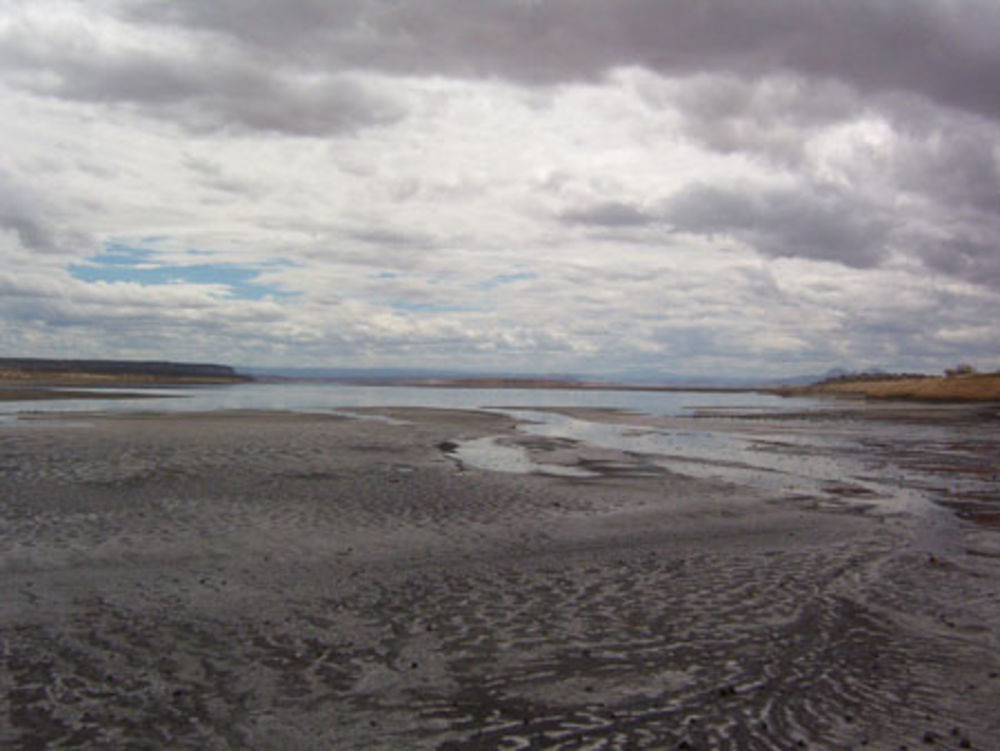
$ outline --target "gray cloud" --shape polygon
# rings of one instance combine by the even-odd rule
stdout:
[[[27,251],[49,256],[56,256],[70,254],[93,246],[93,239],[85,233],[60,222],[60,212],[41,194],[23,181],[0,168],[0,229],[13,232],[22,248]]]
[[[361,78],[336,70],[304,71],[277,61],[257,58],[244,48],[193,36],[184,43],[146,48],[135,43],[112,45],[85,28],[65,30],[47,37],[28,26],[12,26],[0,38],[0,60],[7,68],[7,79],[34,92],[67,100],[129,105],[160,118],[176,120],[199,131],[230,127],[302,135],[321,135],[392,122],[406,114],[394,99],[366,84]]]
[[[1000,132],[996,129],[950,120],[921,137],[904,140],[891,164],[892,175],[901,189],[916,192],[933,197],[935,201],[956,209],[980,212],[1000,218],[1000,156],[996,150]]]
[[[829,81],[819,81],[791,73],[747,80],[735,73],[696,75],[686,80],[672,103],[678,108],[686,136],[718,152],[759,154],[782,166],[799,166],[805,160],[809,139],[827,126],[852,120],[864,107],[857,94],[842,84]]]
[[[886,217],[844,192],[831,189],[810,189],[806,186],[794,189],[736,189],[697,185],[686,189],[667,202],[663,215],[678,231],[702,235],[729,235],[751,246],[765,256],[794,257],[834,261],[850,266],[865,268],[877,265],[886,254],[886,243],[892,226]]]
[[[426,0],[418,2],[297,0],[280,4],[262,3],[143,0],[132,10],[139,19],[215,30],[258,50],[299,61],[400,72],[433,72],[464,76],[503,76],[526,82],[549,83],[597,76],[611,67],[634,64],[669,73],[725,69],[751,76],[792,69],[823,78],[839,79],[863,90],[903,90],[992,117],[1000,117],[1000,45],[996,44],[995,29],[1000,27],[1000,7],[990,0],[966,0],[944,3],[933,0],[863,0],[847,3],[824,3],[795,0],[704,0],[695,4],[682,0],[549,0],[545,2]]]
[[[657,217],[631,205],[612,201],[608,201],[564,212],[558,217],[567,224],[579,224],[615,228],[641,227],[657,222]]]
[[[923,261],[931,270],[1000,290],[1000,154],[995,146],[1000,140],[1000,129],[969,118],[943,118],[940,113],[922,111],[924,118],[914,118],[914,128],[901,132],[901,137],[885,160],[886,192],[915,204],[904,211],[910,227],[906,241],[908,250]]]
[[[17,236],[22,246],[27,249],[45,252],[52,252],[58,249],[54,239],[48,230],[31,217],[17,212],[15,207],[7,205],[0,209],[0,228],[12,230]],[[0,201],[4,200],[0,196]]]
[[[436,241],[430,237],[415,233],[408,233],[382,228],[378,229],[368,229],[349,232],[348,236],[365,244],[398,249],[430,250],[437,246]]]
[[[1000,223],[987,233],[976,234],[967,230],[960,230],[949,236],[940,239],[922,238],[915,243],[918,257],[932,270],[947,275],[961,278],[973,283],[1000,289]]]
[[[33,202],[30,197],[30,191],[24,186],[16,184],[8,174],[0,169],[0,228],[13,231],[24,248],[45,253],[54,252],[57,248],[57,244],[49,227],[45,226],[36,212],[32,210]]]
[[[857,300],[854,308],[845,311],[842,329],[836,333],[836,338],[849,344],[847,351],[854,362],[886,366],[908,365],[919,369],[934,361],[946,364],[962,361],[982,362],[993,359],[1000,343],[1000,334],[994,326],[983,326],[982,322],[991,320],[996,300],[979,300],[967,297],[956,299],[954,295],[922,289],[923,303],[919,305],[873,304],[872,300]],[[970,326],[970,321],[979,316],[979,324]],[[893,290],[894,295],[900,294],[900,290]]]
[[[996,152],[1000,127],[978,117],[929,106],[926,102],[889,97],[862,102],[856,94],[836,84],[810,84],[805,78],[785,76],[749,81],[730,76],[710,75],[690,80],[676,98],[687,135],[718,152],[765,158],[767,162],[814,181],[825,167],[810,153],[811,139],[821,140],[829,127],[852,127],[865,116],[883,125],[882,143],[873,146],[862,141],[844,146],[834,167],[844,188],[824,192],[825,200],[799,214],[816,230],[815,253],[789,250],[788,244],[747,231],[750,226],[769,227],[768,234],[787,235],[787,222],[779,219],[766,199],[704,196],[700,188],[682,199],[680,222],[711,229],[713,221],[704,212],[723,215],[743,230],[742,238],[773,256],[795,255],[845,261],[850,265],[870,266],[884,256],[886,240],[895,239],[894,251],[923,261],[930,270],[986,286],[1000,287],[1000,258],[994,238],[1000,234],[1000,155]],[[778,201],[800,213],[802,202],[817,204],[807,193]],[[797,248],[808,249],[809,240],[796,230]],[[731,186],[724,194],[736,193],[743,189]]]

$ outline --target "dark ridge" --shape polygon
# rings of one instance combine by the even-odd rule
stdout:
[[[867,371],[865,372],[844,372],[829,376],[817,381],[813,385],[821,385],[858,382],[893,381],[923,379],[933,377],[923,373],[891,373],[880,371]]]
[[[0,370],[4,370],[43,375],[56,375],[80,373],[115,376],[145,376],[179,378],[209,378],[236,379],[240,378],[234,368],[224,365],[201,363],[187,363],[163,361],[86,360],[27,358],[0,358]]]

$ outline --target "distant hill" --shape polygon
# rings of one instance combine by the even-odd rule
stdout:
[[[840,376],[807,386],[778,389],[778,393],[788,396],[849,396],[876,399],[894,399],[933,402],[1000,402],[1000,373],[950,375],[945,377],[919,374],[878,374],[866,373]]]
[[[0,381],[43,381],[76,383],[114,381],[141,382],[234,382],[251,380],[247,377],[239,375],[234,368],[226,365],[203,363],[188,363],[164,361],[92,360],[26,358],[0,358]]]

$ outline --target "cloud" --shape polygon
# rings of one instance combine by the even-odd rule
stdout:
[[[65,224],[60,218],[63,213],[53,202],[23,180],[6,171],[0,165],[0,231],[10,231],[16,238],[16,243],[7,243],[7,252],[16,255],[39,254],[50,256],[65,255],[92,246],[93,240],[85,233]],[[0,248],[0,258],[4,252]]]
[[[944,122],[938,121],[930,127],[926,124],[916,133],[903,135],[897,147],[897,154],[891,165],[893,176],[901,190],[919,193],[955,210],[979,212],[1000,219],[1000,153],[997,148],[1000,126],[989,127],[980,122],[971,122],[950,118]]]
[[[993,30],[1000,26],[1000,7],[990,0],[965,0],[943,3],[932,0],[864,0],[848,3],[820,3],[795,0],[749,0],[736,4],[722,0],[707,0],[694,4],[680,0],[549,0],[545,2],[426,0],[411,3],[299,0],[280,4],[149,0],[132,7],[137,19],[212,31],[262,53],[283,56],[308,65],[473,77],[500,76],[527,83],[545,84],[592,79],[617,66],[633,64],[669,74],[736,69],[751,77],[778,71],[797,70],[815,78],[839,80],[864,91],[909,91],[945,104],[993,117],[1000,116],[1000,93],[994,83],[1000,76],[1000,55]]]
[[[561,214],[560,219],[567,224],[574,224],[593,225],[605,227],[640,227],[654,223],[657,218],[631,205],[613,201],[608,201],[584,208],[567,211]]]
[[[827,4],[808,1],[516,0],[289,0],[283,4],[242,0],[6,0],[0,13],[0,111],[6,147],[0,157],[0,349],[225,359],[243,363],[430,365],[561,371],[649,370],[789,372],[877,364],[938,369],[939,358],[997,363],[996,340],[983,325],[1000,305],[1000,113],[995,36],[1000,7],[984,0],[868,0]],[[107,256],[116,245],[150,250],[150,258],[116,266]]]
[[[986,234],[980,236],[961,230],[939,239],[922,238],[917,248],[917,256],[933,271],[950,276],[962,278],[972,283],[1000,290],[1000,222]]]
[[[664,215],[677,231],[702,235],[727,235],[766,256],[777,257],[797,257],[838,262],[850,266],[865,268],[877,265],[887,254],[886,244],[892,227],[891,222],[875,209],[852,199],[849,194],[837,190],[802,186],[780,189],[746,186],[741,189],[696,185],[682,191],[666,204]]]
[[[739,71],[697,74],[689,77],[674,91],[671,101],[680,114],[685,135],[710,148],[728,154],[758,154],[784,167],[799,166],[808,159],[811,140],[822,136],[826,129],[854,121],[865,115],[866,103],[850,87],[832,80],[816,80],[791,70],[750,78],[742,77]]]
[[[58,99],[127,106],[161,119],[173,120],[195,130],[234,129],[312,136],[341,132],[393,122],[406,114],[388,92],[379,90],[363,77],[339,70],[306,70],[277,61],[256,58],[245,48],[205,34],[171,34],[168,30],[129,25],[111,17],[93,17],[85,7],[69,5],[65,16],[27,10],[0,29],[0,61],[6,66],[8,79],[21,88]]]

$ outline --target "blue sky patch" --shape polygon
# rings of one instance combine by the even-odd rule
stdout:
[[[87,259],[87,264],[94,264],[106,266],[135,266],[141,264],[151,263],[157,254],[156,251],[143,248],[135,248],[117,244],[108,244],[104,251]]]
[[[233,297],[241,299],[258,300],[267,297],[287,297],[295,294],[283,290],[276,286],[255,281],[265,269],[289,264],[279,262],[251,265],[220,263],[165,264],[158,261],[159,253],[148,249],[131,247],[119,244],[109,244],[102,253],[92,256],[82,263],[71,265],[68,269],[74,278],[87,282],[129,282],[152,286],[182,283],[194,284],[217,285],[228,287]],[[209,254],[203,251],[195,254],[204,256]]]

